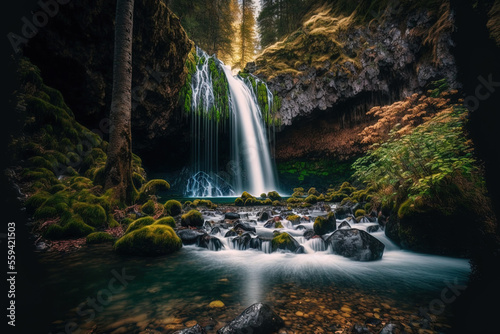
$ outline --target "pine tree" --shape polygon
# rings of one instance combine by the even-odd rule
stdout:
[[[257,45],[255,29],[256,24],[255,17],[255,6],[253,0],[241,0],[241,11],[240,38],[240,44],[239,53],[240,55],[238,65],[243,68],[247,63],[253,59],[254,55]]]

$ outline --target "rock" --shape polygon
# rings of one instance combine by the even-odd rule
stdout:
[[[313,230],[309,229],[304,232],[303,237],[307,240],[311,239],[314,235],[315,237],[315,232]]]
[[[367,319],[366,318],[365,324],[377,326],[382,322],[381,320],[376,318],[371,317]]]
[[[350,207],[346,206],[341,206],[343,207],[336,208],[334,211],[337,219],[345,219],[351,215],[353,213]]]
[[[305,254],[305,250],[303,246],[299,246],[295,251],[294,253],[299,254]]]
[[[206,221],[203,223],[203,227],[202,228],[207,231],[211,231],[212,229],[212,223],[208,221]]]
[[[209,234],[205,234],[201,236],[200,235],[197,241],[197,246],[199,247],[206,248],[210,250],[217,251],[221,250],[224,246],[221,241],[217,238],[213,236],[207,235]]]
[[[233,220],[238,219],[240,218],[240,214],[233,212],[226,212],[224,216],[225,219],[228,219]]]
[[[245,222],[239,222],[235,224],[234,229],[235,230],[241,229],[243,231],[256,232],[256,231],[255,227],[254,227],[249,224]]]
[[[336,218],[334,213],[333,212],[329,212],[327,216],[318,216],[315,220],[313,226],[315,234],[319,235],[323,235],[335,231],[336,227]]]
[[[379,333],[380,334],[399,334],[400,332],[400,326],[397,326],[399,325],[392,323],[390,323],[386,325],[385,326]]]
[[[176,331],[172,334],[206,334],[206,331],[198,324],[197,324],[192,327],[181,330]]]
[[[292,236],[285,232],[281,233],[276,233],[271,242],[272,248],[272,252],[274,252],[279,250],[283,250],[292,252],[296,252],[299,247],[301,247],[301,246]]]
[[[271,212],[269,211],[264,211],[258,214],[258,221],[262,222],[266,221],[271,218]]]
[[[205,234],[203,233],[189,229],[182,229],[184,230],[179,230],[178,229],[177,234],[182,241],[183,245],[192,245],[196,243],[197,243],[199,237]]]
[[[153,256],[169,254],[179,250],[182,246],[182,241],[171,227],[166,225],[149,225],[124,235],[122,238],[118,239],[114,245],[114,249],[121,254],[132,255]]]
[[[263,227],[268,228],[275,228],[275,225],[276,223],[274,219],[269,219],[263,226]]]
[[[225,306],[225,305],[222,301],[218,300],[214,300],[216,301],[212,301],[209,305],[210,308],[221,308]]]
[[[256,238],[252,238],[250,241],[249,247],[252,249],[260,249],[262,244],[262,240],[258,237],[254,237]]]
[[[371,233],[379,231],[380,227],[378,224],[377,225],[373,225],[367,226],[367,229],[366,227],[367,232]]]
[[[232,229],[227,232],[226,233],[224,237],[226,238],[235,236],[239,236],[238,235],[234,229]]]
[[[356,229],[348,229],[344,230],[337,230],[325,241],[331,245],[335,253],[358,261],[372,261],[381,259],[384,251],[385,245],[377,239],[364,231]]]
[[[279,330],[284,324],[283,319],[271,309],[267,304],[257,303],[249,307],[228,324],[217,331],[217,334],[238,334],[242,333],[263,334],[270,334]]]
[[[245,233],[240,236],[237,237],[232,240],[234,247],[235,248],[239,250],[245,250],[250,248],[250,243],[252,239],[252,237],[249,233]]]
[[[190,226],[195,227],[199,227],[203,226],[204,222],[204,219],[202,215],[198,210],[193,209],[181,216],[181,225],[185,227]]]
[[[371,331],[365,326],[359,324],[355,324],[352,329],[351,332],[351,333],[360,334],[371,334]]]
[[[342,221],[338,228],[339,229],[351,229],[351,228],[350,224],[346,221]]]
[[[306,230],[307,228],[306,227],[302,225],[299,225],[295,227],[295,230]]]
[[[214,235],[220,233],[221,233],[221,231],[220,227],[217,226],[213,228],[212,229],[210,232],[210,234]]]

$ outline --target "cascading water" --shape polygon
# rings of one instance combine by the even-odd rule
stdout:
[[[230,69],[213,56],[211,57],[201,50],[197,48],[197,64],[196,71],[192,77],[191,87],[192,91],[191,110],[192,155],[191,176],[187,183],[185,195],[191,197],[207,197],[232,196],[247,191],[255,195],[277,190],[275,166],[271,158],[268,136],[263,116],[257,96],[259,87],[265,87],[267,98],[265,108],[267,118],[272,107],[273,95],[261,80],[253,78],[258,84],[253,86],[251,82],[240,77],[233,77]],[[224,156],[219,152],[224,150],[229,153]],[[221,137],[220,132],[228,135]],[[214,73],[218,76],[215,80]],[[225,167],[220,170],[220,165]]]

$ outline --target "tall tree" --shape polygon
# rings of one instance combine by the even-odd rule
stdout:
[[[135,188],[132,181],[132,158],[131,135],[131,106],[132,64],[132,46],[133,16],[134,0],[117,0],[116,14],[114,56],[113,67],[113,81],[112,98],[110,114],[110,131],[109,144],[107,152],[107,159],[104,172],[105,178],[105,189],[114,189],[114,197],[122,203],[131,203],[135,195]]]
[[[255,15],[255,6],[253,0],[241,0],[241,14],[240,37],[240,46],[239,51],[240,57],[239,62],[239,66],[243,68],[247,63],[253,59],[257,44],[256,37],[255,28],[256,24]]]

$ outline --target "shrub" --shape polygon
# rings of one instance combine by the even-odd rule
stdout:
[[[114,247],[117,252],[122,254],[131,255],[154,256],[172,253],[179,250],[182,246],[182,242],[181,240],[170,226],[162,225],[149,225],[151,226],[146,226],[125,235],[115,243]]]
[[[318,216],[315,220],[314,225],[313,223],[313,228],[316,235],[323,235],[332,232],[336,230],[336,220],[335,215],[332,211],[326,217],[322,216]]]
[[[187,227],[187,226],[200,227],[204,224],[204,220],[201,213],[197,210],[192,209],[194,210],[191,210],[187,213],[181,216],[181,225]]]
[[[113,236],[106,232],[94,232],[86,236],[86,243],[89,244],[96,244],[110,242],[114,242],[115,238]]]
[[[175,216],[179,215],[182,211],[182,206],[180,202],[176,200],[168,200],[164,205],[165,212],[169,215],[171,216]],[[187,203],[186,201],[185,205]]]
[[[174,218],[170,216],[166,217],[164,217],[156,221],[155,221],[153,225],[165,225],[169,226],[173,228],[176,228],[176,223]]]
[[[141,228],[145,226],[153,224],[155,222],[154,218],[150,217],[144,217],[136,220],[129,225],[125,233],[126,234],[127,234],[133,231]]]

